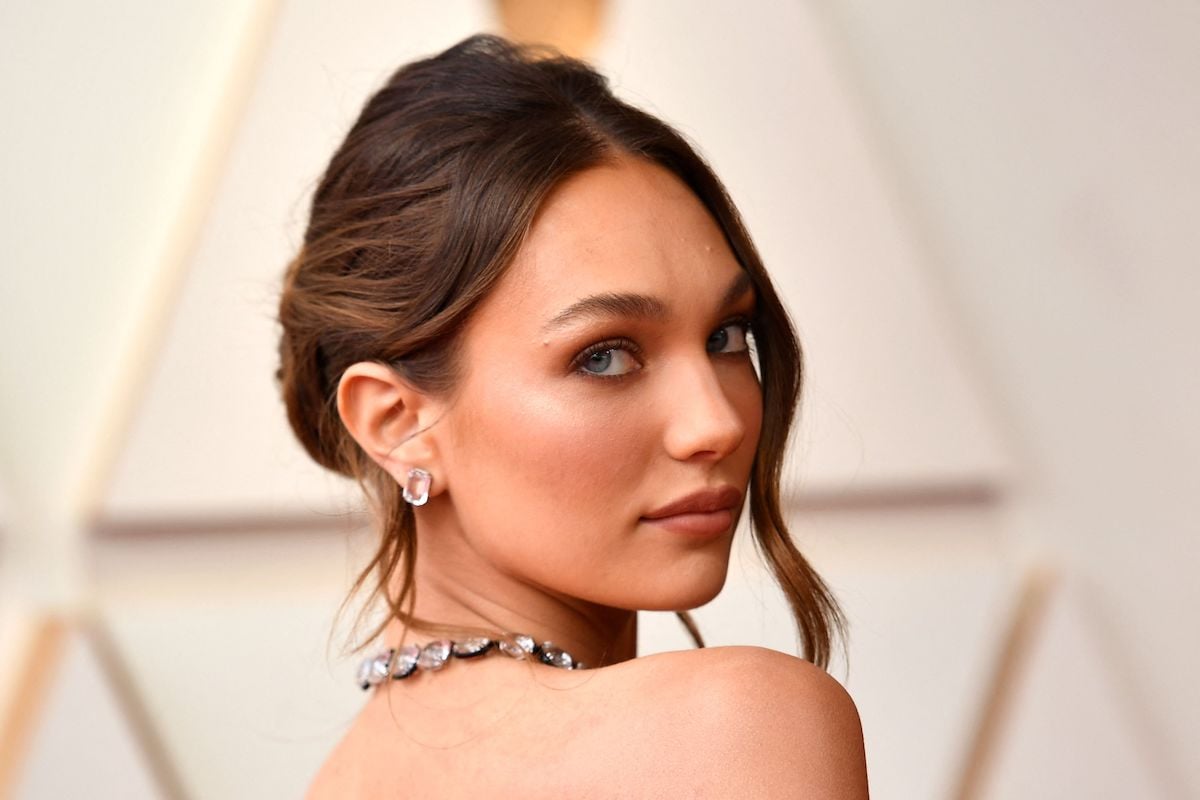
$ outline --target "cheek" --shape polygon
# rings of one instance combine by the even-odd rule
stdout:
[[[469,488],[470,497],[455,497],[455,505],[469,525],[485,515],[491,525],[523,527],[527,539],[545,530],[562,530],[565,525],[592,527],[620,525],[624,516],[636,519],[634,492],[644,474],[654,443],[647,416],[633,403],[599,401],[591,388],[574,384],[588,379],[564,377],[549,388],[529,381],[492,377],[466,392],[457,413],[453,448],[460,456],[454,459],[454,480]]]
[[[454,408],[446,462],[451,478],[450,499],[470,549],[505,573],[579,597],[617,607],[672,608],[694,607],[713,598],[725,581],[729,547],[682,548],[668,540],[646,536],[638,521],[650,499],[646,486],[662,487],[679,478],[678,466],[664,454],[664,423],[678,394],[649,384],[643,388],[596,386],[588,379],[569,376],[538,380],[497,371],[467,382]],[[746,427],[743,442],[722,468],[722,478],[747,481],[758,441],[762,417],[760,389],[751,372],[725,375],[722,380],[728,401]]]

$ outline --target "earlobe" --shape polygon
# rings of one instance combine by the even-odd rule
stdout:
[[[349,433],[372,460],[391,475],[408,492],[411,469],[418,468],[431,477],[436,470],[436,449],[433,435],[425,430],[433,410],[433,403],[423,394],[412,387],[393,369],[378,362],[358,362],[346,369],[339,382],[336,399],[339,416]],[[428,496],[431,484],[424,482],[424,493]],[[420,493],[421,487],[414,484],[414,489]]]

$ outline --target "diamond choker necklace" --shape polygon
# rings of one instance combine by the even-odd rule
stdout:
[[[364,691],[389,679],[406,679],[418,671],[435,671],[444,667],[451,657],[462,659],[477,658],[495,650],[516,659],[533,659],[545,664],[564,669],[587,669],[585,665],[575,659],[567,652],[548,641],[538,644],[530,635],[516,634],[511,641],[477,637],[456,641],[442,639],[433,641],[423,646],[407,645],[398,649],[390,648],[368,658],[361,663],[358,673],[358,683]]]

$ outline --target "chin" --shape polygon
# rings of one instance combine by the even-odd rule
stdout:
[[[655,586],[653,595],[641,597],[635,608],[648,611],[679,611],[695,609],[708,603],[717,597],[725,585],[727,574],[727,565],[718,571],[714,570],[712,574],[691,575],[686,581],[681,576],[675,580],[660,580]]]

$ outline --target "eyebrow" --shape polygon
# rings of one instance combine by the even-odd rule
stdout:
[[[543,328],[543,332],[548,332],[565,326],[580,319],[612,317],[629,317],[661,321],[668,317],[667,305],[657,297],[635,293],[603,293],[581,299],[555,315]],[[723,308],[732,304],[753,288],[753,281],[749,273],[743,269],[726,290],[718,307]]]

